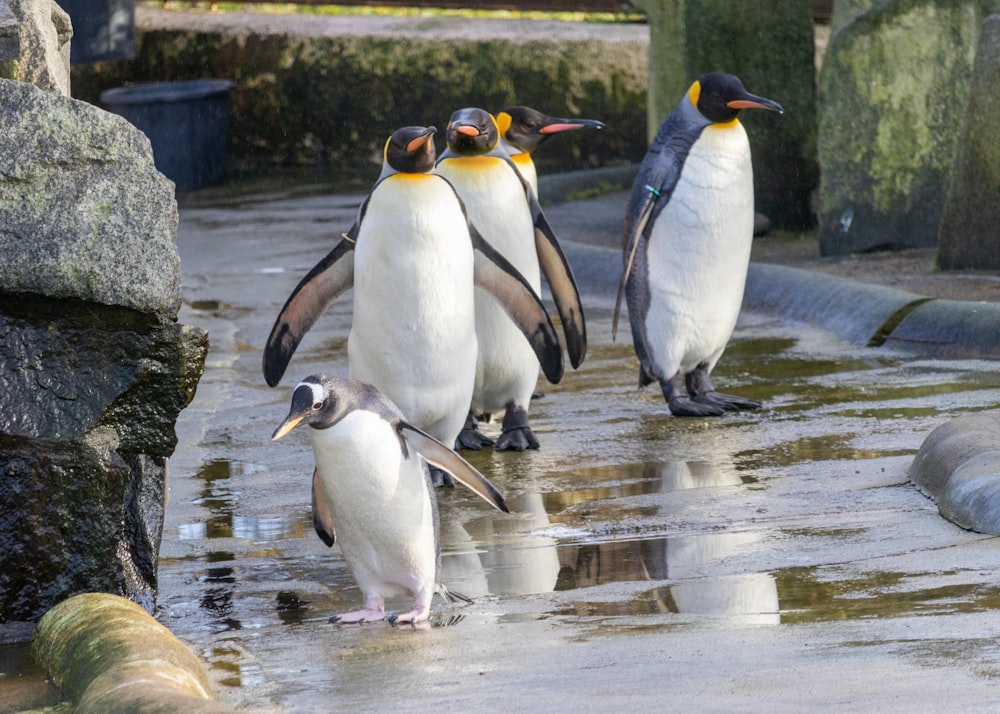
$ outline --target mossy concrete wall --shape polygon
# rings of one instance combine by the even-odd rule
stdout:
[[[638,161],[645,152],[646,48],[641,27],[625,28],[635,40],[602,41],[594,38],[491,36],[465,37],[444,26],[404,29],[395,34],[330,34],[315,32],[319,19],[297,30],[279,15],[250,26],[239,13],[197,18],[196,26],[183,27],[181,13],[146,10],[138,15],[137,52],[134,60],[73,67],[73,96],[97,103],[102,90],[129,82],[166,81],[211,77],[234,79],[237,85],[231,96],[229,157],[236,168],[252,170],[274,166],[315,167],[370,176],[380,163],[385,139],[398,127],[410,124],[444,126],[453,110],[465,106],[480,106],[494,112],[513,104],[527,104],[552,114],[601,119],[608,127],[600,132],[572,132],[548,143],[536,155],[542,167],[575,168]]]
[[[884,248],[934,246],[969,95],[969,81],[982,21],[997,0],[957,0],[948,4],[929,0],[883,0],[840,26],[833,32],[820,77],[819,157],[823,172],[819,197],[820,249],[824,255],[860,252]]]

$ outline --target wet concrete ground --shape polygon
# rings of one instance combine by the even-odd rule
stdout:
[[[161,555],[158,618],[205,659],[220,699],[254,711],[626,711],[653,708],[693,711],[844,711],[993,710],[1000,701],[1000,542],[962,530],[939,517],[935,505],[910,484],[906,470],[927,432],[953,416],[1000,406],[1000,376],[993,361],[941,361],[846,344],[817,327],[746,313],[715,375],[720,388],[764,401],[763,410],[715,419],[674,419],[656,389],[636,389],[637,365],[626,328],[611,342],[609,288],[618,272],[618,251],[568,245],[574,239],[616,246],[621,220],[614,195],[594,200],[599,216],[574,229],[582,204],[551,207],[550,220],[573,256],[609,261],[609,280],[590,278],[581,290],[589,313],[590,351],[586,363],[532,404],[532,422],[543,448],[526,454],[464,452],[507,496],[514,514],[497,514],[463,490],[440,491],[445,583],[476,600],[462,608],[437,602],[431,629],[328,625],[328,615],[358,605],[361,597],[337,549],[327,549],[312,531],[308,500],[313,458],[304,431],[270,443],[296,379],[319,370],[346,375],[350,296],[336,304],[307,336],[279,388],[267,389],[260,374],[260,349],[287,293],[351,222],[359,196],[280,192],[183,204],[179,237],[186,303],[180,320],[209,330],[212,351],[195,400],[180,418]],[[390,603],[391,610],[409,607],[407,598]]]

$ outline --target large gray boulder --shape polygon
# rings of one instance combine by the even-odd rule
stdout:
[[[54,0],[1,0],[9,8],[16,21],[17,38],[16,57],[0,57],[0,78],[17,79],[66,96],[70,95],[70,39],[73,33],[70,17]],[[0,4],[0,19],[5,15]],[[5,24],[0,26],[0,30],[6,32]]]
[[[992,15],[984,21],[972,76],[970,97],[951,181],[943,211],[938,242],[938,262],[943,269],[1000,269],[1000,196],[1000,144],[997,140],[995,124],[1000,112],[1000,15]]]
[[[948,4],[931,0],[882,0],[833,31],[820,76],[820,114],[818,147],[822,178],[819,196],[820,248],[824,255],[853,253],[886,248],[933,246],[936,242],[943,204],[969,96],[969,80],[982,20],[996,4],[996,0],[957,0]]]
[[[194,395],[207,350],[207,335],[175,322],[180,304],[179,259],[175,244],[177,213],[172,184],[155,170],[148,141],[125,120],[85,104],[20,82],[0,80],[0,319],[0,547],[0,621],[33,620],[62,599],[80,592],[104,591],[128,597],[151,609],[155,599],[157,559],[162,528],[167,460],[177,443],[173,423]]]
[[[175,243],[177,212],[172,183],[155,170],[148,138],[124,119],[85,103],[40,90],[23,82],[0,79],[0,205],[4,205],[4,219],[0,227],[0,290],[11,293],[33,293],[55,298],[73,298],[126,307],[174,320],[180,308],[180,262]]]
[[[162,529],[167,459],[177,443],[174,427],[177,416],[193,397],[208,349],[205,333],[120,308],[103,307],[80,301],[52,300],[40,297],[0,295],[0,500],[0,620],[35,620],[61,599],[79,592],[104,591],[126,596],[151,609],[155,601],[157,560]]]

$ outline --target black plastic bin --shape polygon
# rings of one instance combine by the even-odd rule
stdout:
[[[172,82],[136,84],[104,91],[100,96],[101,102],[111,111],[122,116],[146,134],[151,142],[156,168],[176,183],[177,191],[189,191],[222,183],[224,179],[227,150],[229,109],[228,95],[235,85],[233,81],[217,79],[202,79]]]

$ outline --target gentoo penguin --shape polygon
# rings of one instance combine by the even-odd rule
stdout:
[[[428,619],[431,600],[436,591],[449,599],[462,598],[439,583],[440,553],[437,501],[429,475],[428,463],[447,471],[500,511],[509,512],[503,496],[483,475],[444,444],[405,420],[399,409],[374,386],[352,379],[335,378],[320,374],[307,377],[294,388],[289,414],[273,433],[272,440],[278,440],[302,422],[312,427],[309,432],[316,464],[313,486],[313,516],[317,532],[329,547],[339,540],[343,556],[365,598],[365,608],[333,616],[330,622],[355,623],[384,620],[384,598],[409,592],[415,596],[412,610],[389,618],[390,623],[417,623]]]
[[[474,284],[492,293],[522,350],[539,362],[550,381],[559,382],[563,372],[561,347],[547,312],[531,285],[470,225],[463,204],[449,181],[431,172],[434,165],[433,127],[407,127],[397,130],[386,143],[382,174],[362,204],[355,224],[341,242],[301,280],[277,318],[262,356],[265,381],[273,387],[280,379],[300,339],[330,302],[349,288],[354,287],[353,317],[348,346],[351,377],[374,384],[401,408],[409,421],[447,444],[454,445],[465,422],[473,392],[478,352],[475,321]]]
[[[526,106],[515,106],[503,110],[495,115],[502,143],[518,170],[538,196],[537,171],[531,155],[543,142],[556,133],[588,127],[603,130],[604,124],[598,120],[557,118]]]
[[[749,93],[736,76],[718,72],[705,75],[693,83],[675,111],[665,120],[641,164],[630,194],[625,230],[624,269],[612,324],[615,334],[622,292],[626,295],[635,349],[640,362],[640,387],[657,380],[672,413],[679,416],[717,416],[729,410],[758,408],[759,402],[717,392],[709,376],[731,337],[741,307],[753,233],[754,201],[750,146],[738,117],[743,109],[758,108],[784,113],[778,103]]]
[[[570,267],[541,210],[534,192],[517,171],[509,156],[499,144],[499,131],[494,118],[483,109],[469,108],[456,111],[451,117],[446,135],[448,147],[437,163],[436,172],[451,182],[467,206],[471,222],[476,225],[486,239],[518,269],[536,292],[541,292],[540,272],[544,272],[561,318],[571,363],[575,368],[582,362],[586,349],[585,323],[577,289]],[[475,301],[476,327],[480,348],[470,415],[458,443],[465,448],[478,448],[491,442],[477,431],[472,417],[487,418],[494,412],[503,411],[502,433],[495,445],[500,450],[521,450],[538,447],[538,442],[529,425],[528,409],[538,378],[536,359],[503,312],[491,299],[477,295]]]

